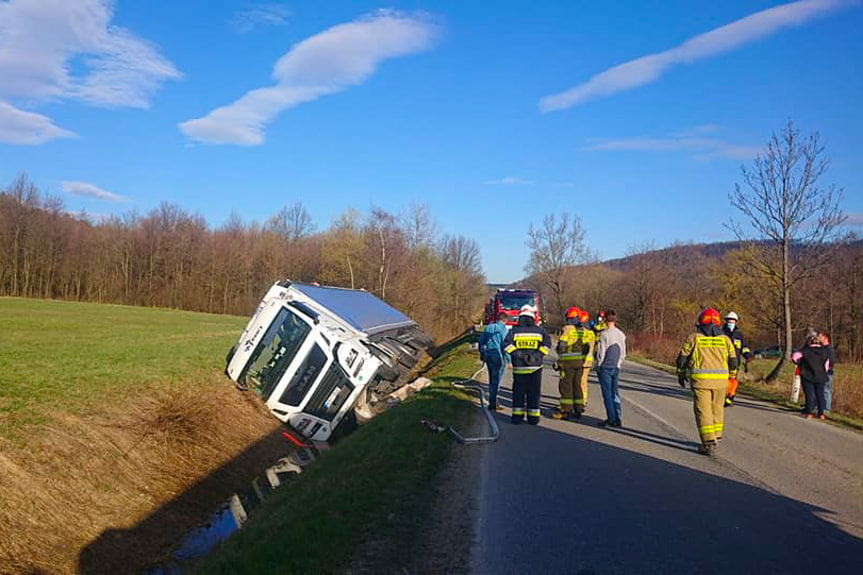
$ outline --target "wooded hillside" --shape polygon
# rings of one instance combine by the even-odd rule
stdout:
[[[370,290],[413,318],[437,338],[446,338],[462,330],[478,317],[486,291],[476,241],[462,236],[440,236],[426,206],[413,206],[398,215],[374,208],[366,215],[352,209],[345,210],[326,230],[316,231],[306,210],[298,203],[286,206],[263,223],[248,222],[235,212],[225,224],[212,229],[202,217],[166,203],[142,216],[134,212],[97,221],[68,214],[59,198],[44,196],[23,174],[0,193],[0,295],[130,304],[243,315],[250,314],[271,283],[283,278]]]

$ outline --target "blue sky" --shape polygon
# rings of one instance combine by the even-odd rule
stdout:
[[[863,225],[863,34],[863,6],[855,1],[745,2],[672,1],[659,3],[551,2],[263,2],[51,0],[0,0],[0,183],[25,170],[40,187],[63,197],[69,210],[100,214],[147,211],[165,200],[201,214],[216,227],[235,209],[247,220],[263,220],[284,205],[301,200],[321,228],[349,205],[363,210],[375,205],[394,211],[413,203],[428,203],[442,231],[477,238],[490,282],[519,279],[528,253],[524,243],[527,227],[548,212],[567,210],[583,217],[589,246],[605,258],[622,256],[634,244],[731,239],[723,224],[732,214],[726,195],[739,178],[739,168],[791,117],[803,132],[820,131],[833,165],[825,181],[846,188],[844,206],[859,231]]]

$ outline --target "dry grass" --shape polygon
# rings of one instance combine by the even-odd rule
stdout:
[[[134,397],[114,395],[80,415],[60,414],[48,424],[29,430],[26,445],[1,439],[0,451],[0,572],[74,573],[78,568],[79,555],[83,548],[109,530],[132,529],[148,515],[239,454],[249,445],[273,433],[278,424],[251,395],[239,393],[215,373],[211,379],[169,386]],[[107,556],[89,563],[87,571],[112,571],[118,560],[129,572],[144,566],[182,531],[196,524],[218,505],[221,489],[215,488],[191,501],[171,522],[174,529],[164,529],[164,541],[140,541],[135,555],[120,558]],[[290,450],[285,443],[280,454],[272,453],[273,458]]]

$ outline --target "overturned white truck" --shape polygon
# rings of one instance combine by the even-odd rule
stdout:
[[[366,291],[296,283],[286,280],[275,284],[270,288],[227,358],[226,373],[241,389],[251,389],[257,392],[274,415],[310,439],[325,441],[352,409],[368,404],[404,385],[406,376],[432,342],[413,320]]]

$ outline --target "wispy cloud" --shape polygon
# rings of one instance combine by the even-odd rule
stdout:
[[[677,134],[658,137],[597,138],[579,149],[583,151],[688,151],[695,153],[695,158],[703,160],[721,157],[742,160],[752,159],[761,151],[760,147],[729,143],[717,137],[709,137],[705,135],[720,130],[715,126],[700,126]]]
[[[654,82],[675,65],[692,63],[736,48],[790,27],[802,25],[818,17],[825,16],[841,8],[858,4],[853,0],[802,0],[766,9],[694,37],[671,49],[637,58],[606,70],[592,77],[587,81],[562,92],[546,96],[540,100],[539,107],[544,112],[557,111],[635,88]]]
[[[286,5],[273,3],[263,3],[261,4],[255,4],[244,10],[238,11],[228,20],[228,24],[238,33],[248,33],[260,27],[273,26],[282,26],[287,24],[291,11]]]
[[[91,183],[78,181],[63,181],[61,184],[62,191],[68,194],[82,197],[86,197],[113,202],[126,202],[131,201],[127,197],[110,192],[99,187]]]
[[[109,214],[88,212],[85,210],[66,210],[65,213],[74,218],[83,221],[96,225],[106,222],[113,216]]]
[[[110,0],[0,0],[0,102],[4,109],[0,114],[0,142],[33,144],[70,136],[70,132],[54,125],[47,117],[19,109],[25,102],[28,107],[51,101],[74,100],[95,106],[148,108],[151,96],[167,80],[181,77],[175,66],[162,56],[155,47],[126,29],[112,24],[114,3]]]
[[[849,213],[845,222],[845,225],[849,226],[858,227],[863,227],[863,213]]]
[[[535,183],[534,181],[512,176],[508,176],[498,179],[488,180],[482,183],[485,185],[532,185]]]
[[[274,86],[252,90],[233,103],[214,110],[204,117],[179,123],[180,130],[191,140],[212,144],[231,144],[253,146],[263,144],[265,126],[273,121],[283,111],[362,83],[374,73],[380,63],[386,60],[426,50],[432,45],[437,35],[437,29],[425,15],[381,10],[344,24],[337,25],[300,42],[275,63],[273,72]]]
[[[37,145],[52,140],[62,138],[74,138],[76,135],[55,125],[48,117],[39,114],[23,111],[8,104],[0,101],[0,142],[22,145]]]

